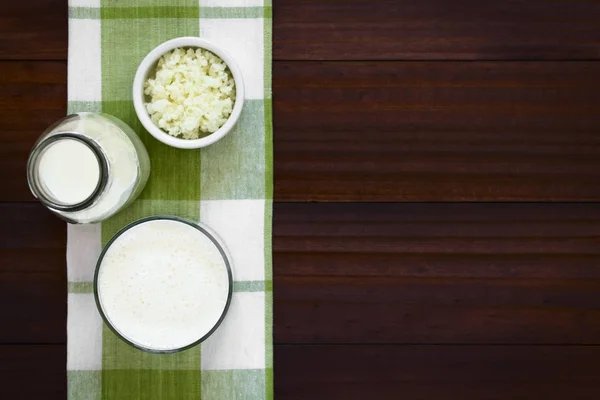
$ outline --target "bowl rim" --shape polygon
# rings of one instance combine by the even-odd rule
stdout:
[[[196,346],[204,341],[212,335],[222,323],[229,309],[232,297],[233,289],[233,277],[231,261],[231,257],[220,237],[210,228],[206,225],[200,222],[196,222],[175,216],[152,216],[139,219],[128,224],[111,237],[102,250],[96,264],[93,281],[93,290],[96,306],[101,317],[108,328],[120,339],[129,345],[140,350],[151,353],[162,354],[168,354],[180,352]],[[123,233],[136,226],[147,222],[151,222],[156,220],[163,220],[172,221],[185,224],[198,230],[213,242],[212,243],[216,246],[224,261],[228,277],[228,291],[226,303],[219,318],[212,328],[204,335],[196,341],[182,347],[171,349],[155,349],[146,347],[134,342],[126,337],[117,330],[106,315],[103,310],[98,289],[98,281],[101,265],[104,257],[111,246]]]
[[[195,149],[205,147],[216,142],[224,137],[234,127],[242,112],[244,100],[244,84],[241,72],[236,62],[226,50],[210,41],[199,37],[188,36],[171,39],[158,45],[146,55],[138,67],[133,81],[132,94],[135,111],[139,120],[147,131],[158,140],[168,145],[183,149]],[[150,68],[158,61],[160,57],[169,51],[180,47],[198,47],[210,51],[219,57],[226,63],[234,78],[236,93],[235,103],[231,114],[221,128],[205,137],[197,139],[183,139],[172,136],[160,129],[151,119],[144,105],[143,86]]]

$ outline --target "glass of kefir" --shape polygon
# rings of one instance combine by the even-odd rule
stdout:
[[[173,217],[146,217],[125,227],[112,238],[105,247],[97,263],[94,280],[94,293],[99,312],[107,325],[120,339],[141,350],[158,353],[170,353],[184,350],[199,344],[215,331],[225,316],[231,300],[233,283],[232,269],[226,249],[217,235],[204,225]]]

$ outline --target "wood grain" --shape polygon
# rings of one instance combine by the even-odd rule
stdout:
[[[597,343],[600,338],[600,268],[600,206],[593,204],[554,205],[534,204],[277,204],[274,213],[275,336],[279,342],[300,343]]]
[[[275,196],[278,201],[596,201],[600,199],[600,74],[600,64],[583,62],[571,63],[468,63],[402,62],[376,63],[298,63],[276,62],[274,66],[275,174]],[[25,167],[28,153],[41,132],[54,121],[66,114],[66,63],[0,62],[0,123],[4,144],[0,149],[0,168],[7,176],[5,189],[0,192],[1,201],[33,201],[26,184]]]
[[[274,206],[274,331],[276,343],[383,343],[576,344],[599,344],[600,336],[600,223],[600,205],[592,204],[318,204],[279,204]],[[19,304],[18,308],[0,307],[0,320],[15,321],[0,332],[0,343],[64,343],[66,289],[65,282],[64,225],[37,204],[1,204],[0,219],[6,222],[0,235],[1,284],[0,299],[4,304]]]
[[[66,339],[66,293],[67,289],[66,264],[66,224],[52,215],[39,204],[20,204],[0,203],[0,279],[0,320],[5,322],[0,330],[0,343],[64,343]]]
[[[65,60],[67,56],[68,33],[67,28],[67,8],[68,2],[64,0],[20,0],[18,1],[2,1],[0,5],[0,60],[41,60],[56,59]]]
[[[273,59],[278,60],[534,60],[540,59],[569,60],[599,59],[600,55],[600,3],[588,0],[518,0],[498,2],[426,0],[416,2],[408,0],[275,0],[273,7]],[[0,35],[5,39],[0,42],[0,59],[67,59],[67,2],[60,0],[23,0],[16,2],[3,2],[0,8]]]
[[[596,399],[600,388],[597,379],[600,373],[598,360],[600,348],[575,346],[561,347],[545,346],[275,346],[275,382],[276,398],[295,399],[408,399],[443,399],[447,400],[484,399],[494,400],[517,399]]]
[[[491,60],[598,59],[600,55],[600,2],[586,0],[573,1],[523,0],[484,2],[474,0],[447,1],[441,0],[345,0],[276,0],[274,6],[274,60]]]
[[[422,0],[275,0],[273,44],[276,201],[599,201],[600,66],[594,60],[600,59],[600,2],[589,0],[520,0],[497,2]],[[275,385],[277,399],[398,399],[597,399],[599,394],[600,284],[600,204],[276,204],[274,209]],[[0,321],[0,399],[66,398],[66,308],[65,225],[37,204],[0,203]],[[0,168],[3,179],[0,202],[33,201],[25,183],[25,163],[28,151],[43,129],[66,113],[67,2],[63,0],[25,0],[0,4]],[[546,60],[542,62],[488,62],[484,60]]]
[[[26,170],[27,157],[35,142],[44,130],[66,114],[67,97],[66,74],[66,62],[38,62],[6,61],[0,63],[0,129],[1,133],[0,160],[0,168],[5,183],[0,191],[0,201],[34,201],[27,185]]]
[[[295,346],[275,345],[275,398],[280,399],[362,399],[366,398],[397,399],[399,395],[404,399],[488,399],[492,400],[517,399],[565,399],[592,400],[597,398],[598,386],[600,347],[576,346],[382,346],[373,345],[353,346]],[[3,378],[0,388],[0,397],[4,399],[64,399],[66,395],[66,346],[0,346],[0,372]],[[35,376],[35,384],[30,383]]]
[[[600,134],[600,63],[473,63],[389,62],[382,63],[276,63],[274,78],[275,164],[275,199],[286,201],[594,201],[600,199]]]
[[[66,393],[66,345],[31,345],[27,346],[3,345],[0,349],[0,374],[1,378],[0,393],[0,399],[41,399],[50,400],[67,398]]]

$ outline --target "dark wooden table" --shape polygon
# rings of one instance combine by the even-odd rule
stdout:
[[[274,208],[275,386],[277,399],[600,399],[600,10],[600,1],[521,0],[508,1],[444,0],[274,0],[274,42],[275,204]],[[66,319],[65,226],[36,203],[26,187],[25,164],[29,149],[43,129],[66,113],[67,0],[5,0],[0,7],[0,221],[0,399],[62,399],[66,393]]]

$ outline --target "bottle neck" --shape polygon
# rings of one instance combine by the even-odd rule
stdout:
[[[108,180],[108,163],[107,158],[99,145],[88,137],[76,132],[60,132],[48,137],[36,144],[28,160],[28,183],[33,194],[47,207],[53,210],[65,212],[73,212],[82,210],[91,206],[103,192]]]

